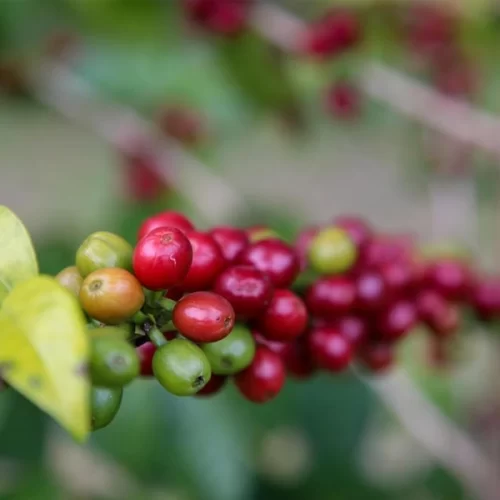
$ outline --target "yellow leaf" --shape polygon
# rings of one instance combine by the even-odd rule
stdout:
[[[90,410],[89,406],[90,383],[86,370],[89,352],[89,341],[86,331],[84,316],[76,300],[71,294],[52,278],[47,276],[38,276],[16,286],[5,299],[0,314],[0,374],[13,387],[57,421],[79,441],[84,441],[90,431]]]
[[[28,232],[23,224],[19,219],[9,208],[0,205],[0,305],[5,298],[14,286],[37,275],[39,271],[36,256],[31,239]]]

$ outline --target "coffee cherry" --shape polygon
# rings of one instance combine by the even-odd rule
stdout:
[[[358,357],[362,364],[371,371],[375,373],[381,373],[386,371],[394,364],[394,349],[392,344],[381,342],[370,342],[363,345],[361,349],[358,352]]]
[[[143,286],[151,290],[157,291],[169,288],[180,283],[186,277],[192,262],[193,254],[190,242],[181,230],[171,227],[160,227],[151,231],[138,242],[133,255],[133,266],[135,274]]]
[[[179,286],[185,291],[192,291],[205,290],[211,287],[218,276],[226,266],[226,262],[219,246],[216,242],[213,237],[206,233],[193,231],[186,233],[193,250],[192,263],[186,276]]]
[[[257,344],[257,345],[262,346],[267,348],[273,352],[281,356],[286,352],[289,343],[285,342],[277,341],[268,339],[257,330],[253,330],[252,333]]]
[[[237,324],[233,329],[230,334],[220,341],[200,345],[210,363],[213,373],[220,375],[233,375],[247,368],[251,363],[254,357],[256,348],[255,341],[249,329],[244,326]]]
[[[88,328],[88,332],[89,336],[93,339],[105,337],[108,338],[112,338],[125,341],[129,339],[132,335],[135,328],[133,324],[129,323],[125,323],[125,324],[114,326],[96,326]]]
[[[361,32],[359,22],[354,13],[350,11],[338,9],[330,12],[317,22],[311,25],[303,43],[303,49],[306,54],[315,57],[324,58],[333,56],[355,45],[360,40]]]
[[[256,316],[263,312],[269,304],[273,295],[273,288],[267,275],[258,270],[252,266],[240,265],[236,265],[228,268],[219,275],[214,286],[214,291],[228,300],[233,307],[237,316],[248,319]]]
[[[447,307],[448,303],[440,294],[433,290],[427,290],[423,289],[417,294],[415,300],[417,310],[420,320],[426,323],[432,322],[437,317],[443,313]]]
[[[76,256],[76,266],[81,276],[84,278],[96,270],[106,268],[121,268],[132,271],[132,260],[133,248],[125,239],[115,234],[107,232],[96,232],[87,237],[77,251]]]
[[[133,275],[124,269],[116,268],[108,268],[95,271],[87,276],[82,284],[79,296],[81,305],[84,311],[91,317],[106,324],[116,325],[125,322],[141,309],[145,300],[144,293],[140,283]]]
[[[300,232],[295,241],[294,246],[296,252],[299,258],[301,271],[305,270],[308,267],[309,261],[308,257],[311,244],[314,239],[320,230],[320,226],[311,226],[307,227]]]
[[[149,152],[140,151],[132,154],[127,154],[123,155],[123,165],[126,195],[132,200],[138,202],[149,202],[157,199],[163,194],[167,192],[171,187],[161,174],[160,166],[156,157]]]
[[[383,279],[387,286],[388,294],[392,297],[397,298],[410,292],[413,286],[418,279],[417,275],[418,271],[411,262],[404,260],[399,261],[397,260],[381,266],[380,271]]]
[[[164,227],[175,228],[183,232],[189,232],[195,228],[189,219],[181,213],[173,211],[166,211],[155,215],[145,220],[139,228],[137,239],[139,241],[145,236],[155,229]]]
[[[333,325],[343,337],[347,339],[353,348],[356,349],[364,344],[370,334],[368,322],[361,316],[351,314],[352,315],[343,316],[336,320]]]
[[[223,297],[211,292],[200,291],[186,295],[175,305],[172,315],[172,320],[175,326],[182,335],[195,342],[215,342],[224,338],[231,332],[235,322],[235,313],[230,303]]]
[[[114,388],[92,387],[91,392],[91,408],[92,412],[91,427],[93,431],[94,431],[104,428],[112,422],[117,414],[121,405],[123,392],[122,388]]]
[[[197,397],[209,397],[214,395],[220,392],[226,384],[228,380],[228,377],[214,374],[212,375],[209,382],[200,390],[194,395]]]
[[[470,292],[472,281],[471,271],[465,263],[456,259],[442,259],[430,264],[425,271],[424,277],[424,281],[427,286],[434,289],[445,298],[455,301],[466,299]]]
[[[245,250],[240,258],[240,263],[253,266],[268,275],[274,287],[279,288],[287,288],[293,283],[299,272],[300,266],[299,260],[293,249],[286,243],[277,239],[265,239],[252,244]]]
[[[268,307],[258,320],[258,326],[263,335],[272,340],[285,341],[289,341],[294,339],[301,335],[306,329],[308,318],[307,310],[303,300],[291,291],[282,289],[283,290],[276,290]]]
[[[379,315],[377,323],[377,330],[382,340],[390,341],[394,341],[399,339],[410,332],[416,325],[418,320],[416,309],[412,302],[403,300],[401,300],[392,304]]]
[[[90,371],[93,384],[103,387],[122,387],[128,384],[139,375],[140,369],[139,359],[133,346],[122,340],[110,337],[99,337],[92,340],[92,348],[90,360]]]
[[[195,394],[207,384],[211,376],[211,371],[209,362],[202,350],[196,345],[188,340],[182,339],[175,339],[157,349],[153,358],[153,371],[156,378],[165,389],[173,394],[180,396],[187,396]]]
[[[220,226],[212,229],[209,233],[219,246],[221,250],[225,260],[229,264],[235,264],[244,250],[249,244],[249,240],[245,231],[240,229],[227,226]]]
[[[389,292],[388,291],[387,286],[381,274],[374,271],[369,271],[360,274],[356,280],[356,306],[360,311],[367,312],[372,312],[380,310],[387,304]]]
[[[326,277],[318,280],[311,285],[306,292],[305,301],[308,309],[313,316],[329,318],[349,313],[354,307],[356,296],[356,291],[354,283],[349,278],[343,277]]]
[[[471,302],[475,310],[479,317],[485,320],[490,320],[500,316],[500,277],[496,276],[489,277],[481,277],[472,289]]]
[[[414,260],[415,247],[413,239],[410,235],[400,235],[396,236],[388,235],[379,235],[371,240],[364,250],[362,257],[364,267],[373,270],[378,270],[383,266],[398,261]]]
[[[187,15],[190,20],[204,28],[215,33],[227,36],[234,36],[240,33],[245,27],[248,15],[248,9],[251,4],[251,0],[241,0],[237,1],[231,0],[184,0],[183,4]]]
[[[135,348],[140,362],[140,375],[143,377],[152,377],[153,375],[152,361],[156,350],[156,346],[151,342],[145,342],[145,343]]]
[[[64,269],[57,274],[55,278],[60,284],[78,298],[83,280],[76,266],[71,266]]]
[[[245,370],[239,373],[235,377],[235,382],[237,387],[244,397],[250,401],[257,403],[264,403],[276,397],[281,390],[285,382],[286,376],[286,370],[281,357],[263,346],[258,346],[252,364]]]
[[[300,380],[304,380],[310,378],[316,371],[316,367],[311,358],[308,346],[307,339],[302,337],[292,342],[284,343],[285,350],[282,356],[288,374],[294,378]]]
[[[337,274],[346,272],[353,266],[357,258],[357,251],[355,245],[346,232],[341,229],[333,227],[329,227],[320,231],[312,241],[309,250],[308,256],[311,267],[317,272],[321,274]]]
[[[181,106],[170,106],[161,110],[158,120],[159,127],[166,136],[175,139],[188,146],[193,146],[198,144],[203,140],[205,133],[203,121],[201,116],[196,110]]]
[[[331,372],[340,372],[347,368],[351,361],[353,356],[353,350],[348,340],[341,335],[339,331],[333,328],[325,327],[312,329],[308,338],[309,348],[312,359],[317,366]]]
[[[335,118],[347,120],[356,118],[360,115],[361,101],[361,95],[354,83],[347,80],[340,80],[328,87],[325,94],[325,106],[327,111]]]
[[[360,217],[349,215],[337,216],[333,221],[334,226],[339,228],[345,231],[358,250],[359,251],[368,245],[372,238],[372,231],[369,225]]]

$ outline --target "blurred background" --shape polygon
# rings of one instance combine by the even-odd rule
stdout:
[[[262,0],[250,9],[243,0],[208,20],[196,11],[196,0],[2,0],[0,8],[0,201],[21,216],[35,240],[42,272],[52,274],[73,263],[75,250],[86,235],[95,230],[117,231],[134,243],[138,226],[147,215],[169,208],[184,211],[202,228],[214,224],[264,224],[291,241],[304,224],[325,222],[344,212],[365,217],[380,231],[415,235],[424,244],[443,244],[472,251],[482,269],[495,271],[500,247],[499,121],[494,114],[500,110],[500,21],[496,2],[473,0],[451,4],[415,2],[361,1],[343,4],[333,40],[322,38],[325,14],[340,5],[333,0]],[[289,381],[278,399],[262,407],[242,401],[231,387],[209,401],[176,399],[152,381],[138,381],[125,391],[123,407],[113,425],[95,434],[88,445],[79,447],[37,409],[10,390],[0,397],[0,499],[160,499],[169,500],[336,499],[449,500],[472,498],[467,480],[438,456],[387,407],[382,396],[405,397],[408,387],[426,397],[425,405],[406,408],[410,412],[425,411],[430,404],[475,447],[492,467],[500,467],[500,354],[495,333],[466,326],[454,345],[451,365],[436,366],[424,336],[417,334],[403,344],[398,360],[405,374],[402,385],[367,380],[352,375],[320,376],[304,384]],[[473,455],[462,456],[473,471],[481,467]]]

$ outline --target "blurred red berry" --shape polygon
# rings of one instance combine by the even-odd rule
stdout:
[[[327,277],[319,279],[310,286],[306,292],[305,300],[308,309],[313,316],[330,318],[346,314],[352,311],[354,307],[356,298],[356,289],[354,283],[349,278],[343,277]]]
[[[368,271],[360,274],[356,280],[356,307],[363,312],[374,312],[379,311],[385,307],[389,299],[389,294],[387,285],[380,273],[373,271]]]
[[[341,119],[352,119],[359,116],[361,104],[361,95],[358,89],[353,83],[346,80],[341,80],[331,85],[326,91],[325,100],[326,109],[333,117]]]
[[[281,390],[286,380],[286,370],[281,357],[277,354],[262,346],[258,346],[252,364],[245,370],[237,374],[234,378],[236,385],[241,393],[249,400],[256,403],[263,403],[276,397]]]
[[[362,346],[358,353],[358,358],[363,365],[371,371],[375,373],[381,373],[386,371],[391,368],[394,362],[394,349],[392,344],[381,342],[369,342]]]
[[[346,315],[338,319],[334,324],[335,327],[342,336],[347,339],[353,348],[357,348],[364,344],[369,335],[369,324],[363,317],[355,315]]]
[[[239,260],[243,264],[252,265],[261,271],[267,273],[273,285],[277,288],[287,288],[293,283],[299,273],[300,267],[299,258],[291,246],[281,240],[275,239],[265,239],[252,244],[244,250]]]
[[[226,376],[218,375],[212,373],[211,377],[208,383],[199,391],[194,396],[201,397],[205,397],[212,396],[220,392],[226,384],[228,380]]]
[[[340,372],[347,368],[351,361],[353,356],[353,348],[347,339],[336,329],[327,327],[313,329],[308,336],[309,347],[312,359],[317,366],[331,372]]]
[[[468,265],[462,261],[455,259],[441,259],[429,264],[424,271],[424,282],[426,286],[435,290],[444,297],[450,300],[455,301],[465,300],[469,296],[473,280],[472,273]]]
[[[308,265],[308,254],[311,243],[317,234],[320,229],[320,226],[308,226],[301,231],[295,240],[294,247],[300,261],[300,267],[302,271],[306,269]]]
[[[285,341],[289,341],[293,340],[302,334],[306,329],[308,318],[307,310],[303,300],[290,290],[281,289],[275,291],[270,303],[264,313],[259,317],[258,322],[259,331],[268,338],[272,340]]]
[[[317,57],[322,59],[336,55],[354,46],[361,39],[361,27],[358,19],[354,12],[347,10],[342,10],[338,9],[330,12],[310,26],[306,34],[302,49],[306,54],[313,57]]]
[[[282,356],[288,373],[291,376],[296,379],[304,380],[309,378],[316,372],[316,367],[312,360],[310,353],[307,338],[302,337],[292,342],[285,343],[285,349]]]
[[[356,216],[345,215],[343,216],[339,216],[333,219],[333,224],[345,231],[356,245],[359,251],[360,250],[365,247],[372,239],[372,230],[365,220]]]
[[[484,277],[478,280],[472,290],[471,303],[479,317],[482,319],[488,320],[500,317],[500,277],[496,276],[492,276],[490,277]]]
[[[382,340],[387,341],[395,341],[408,334],[416,326],[418,319],[417,311],[413,303],[405,300],[401,300],[392,304],[382,312],[378,318],[377,325],[377,332]]]
[[[252,333],[257,344],[263,346],[267,348],[273,352],[281,356],[286,352],[287,347],[289,344],[288,342],[284,342],[272,340],[267,338],[263,334],[256,330],[252,330]]]
[[[252,318],[262,313],[269,305],[273,296],[273,288],[268,276],[252,266],[242,265],[238,265],[227,268],[216,279],[214,286],[214,291],[228,300],[234,308],[235,312],[238,317],[247,319]]]
[[[226,261],[229,264],[235,264],[245,249],[245,248],[249,246],[249,239],[246,232],[241,229],[228,226],[220,226],[211,229],[209,233],[219,245]]]

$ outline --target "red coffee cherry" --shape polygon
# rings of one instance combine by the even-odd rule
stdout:
[[[217,375],[212,373],[211,377],[208,383],[199,391],[194,395],[197,397],[209,397],[214,395],[220,392],[225,386],[228,380],[227,376]]]
[[[266,337],[259,332],[253,329],[252,333],[257,344],[263,346],[267,348],[273,352],[281,356],[285,353],[288,347],[289,343],[279,341],[271,340]]]
[[[228,300],[234,308],[236,315],[245,318],[252,318],[263,312],[269,304],[273,295],[273,288],[269,279],[266,275],[252,266],[237,265],[228,268],[220,274],[216,280],[214,287],[214,291]]]
[[[389,296],[387,286],[381,274],[373,271],[369,271],[360,274],[357,278],[356,283],[356,306],[360,311],[367,312],[375,312],[381,310],[387,303]]]
[[[381,265],[380,272],[387,286],[389,295],[394,298],[400,297],[410,292],[417,281],[417,270],[411,262],[404,260],[399,261],[397,260],[382,266]]]
[[[394,341],[398,340],[407,334],[416,326],[418,319],[416,308],[413,303],[409,301],[401,300],[392,304],[382,312],[378,318],[377,325],[377,331],[382,340],[390,341]]]
[[[160,111],[158,119],[158,124],[163,133],[168,137],[171,137],[186,145],[191,146],[198,144],[204,139],[205,133],[203,120],[200,114],[196,110],[183,106],[174,105],[166,107]]]
[[[124,155],[124,176],[126,193],[128,198],[138,202],[147,202],[155,200],[172,188],[169,183],[165,181],[164,177],[160,173],[160,168],[155,157],[144,152],[134,154]]]
[[[429,287],[435,290],[444,297],[453,301],[465,300],[469,295],[472,283],[472,274],[468,266],[462,261],[451,259],[442,259],[430,264],[426,269],[424,275],[424,283]]]
[[[301,380],[309,379],[316,371],[316,367],[311,357],[307,340],[304,336],[294,341],[285,343],[285,350],[282,357],[289,375],[296,379]]]
[[[209,234],[196,231],[192,231],[186,234],[193,249],[193,256],[192,263],[186,277],[179,286],[185,291],[189,291],[206,290],[211,288],[216,278],[226,266],[226,262],[219,246]]]
[[[330,318],[348,313],[354,308],[356,296],[356,290],[353,281],[348,278],[334,276],[336,277],[328,277],[319,279],[310,286],[306,292],[305,301],[308,309],[313,316]]]
[[[448,303],[440,294],[433,290],[424,290],[419,291],[415,298],[415,301],[419,317],[422,322],[427,323],[434,321],[435,318],[443,313],[447,307]]]
[[[252,364],[246,369],[235,376],[235,383],[239,390],[246,399],[256,403],[264,403],[276,397],[281,390],[285,382],[286,376],[286,370],[283,362],[280,356],[263,346],[258,346]]]
[[[305,228],[300,232],[295,241],[294,246],[296,252],[299,258],[300,262],[300,266],[301,270],[305,270],[308,266],[308,256],[310,247],[312,242],[320,230],[320,226],[311,226]]]
[[[358,89],[354,83],[347,80],[340,80],[329,86],[325,94],[325,102],[326,110],[335,118],[347,120],[356,118],[360,115],[361,107],[361,95]]]
[[[344,230],[349,236],[359,250],[363,249],[372,239],[372,231],[368,223],[361,218],[356,216],[346,215],[336,217],[333,221],[334,225]]]
[[[249,239],[246,232],[244,230],[227,226],[220,226],[212,229],[209,233],[212,236],[219,246],[227,263],[230,264],[235,264],[247,246],[249,246]]]
[[[341,335],[339,331],[331,327],[313,328],[308,338],[309,346],[312,359],[317,366],[331,372],[340,372],[347,368],[351,361],[353,356],[353,350],[350,343],[345,337]]]
[[[340,317],[333,325],[343,337],[347,339],[353,348],[356,349],[365,343],[368,338],[370,332],[368,322],[363,317],[352,314]]]
[[[392,263],[396,261],[409,260],[413,261],[414,257],[415,244],[412,235],[400,235],[396,236],[390,235],[379,235],[372,239],[366,247],[363,253],[363,264],[366,268],[379,270],[383,266]]]
[[[252,0],[184,0],[184,9],[189,19],[203,28],[218,34],[229,36],[233,36],[238,34],[245,28],[248,16],[248,10]]]
[[[151,342],[145,342],[145,343],[135,348],[140,361],[140,375],[143,377],[153,377],[152,361],[154,354],[156,351],[156,346]]]
[[[193,251],[189,239],[177,228],[161,227],[150,232],[137,243],[133,256],[133,269],[136,276],[144,287],[156,291],[163,290],[180,283],[187,275],[191,265],[193,256]]]
[[[361,349],[358,352],[358,357],[361,363],[372,372],[377,373],[381,373],[386,371],[391,368],[394,362],[394,349],[392,344],[381,342],[373,342],[373,341],[363,345]]]
[[[258,326],[260,331],[268,338],[272,340],[285,341],[290,341],[301,335],[306,329],[308,318],[307,310],[303,300],[291,291],[282,289],[283,290],[276,290],[268,307],[258,320]]]
[[[139,241],[150,232],[155,229],[163,227],[172,227],[178,229],[183,232],[187,232],[193,230],[194,228],[193,224],[189,220],[189,219],[179,212],[171,211],[166,211],[150,217],[143,222],[138,232],[138,241]]]
[[[478,280],[472,290],[471,298],[471,302],[475,310],[479,317],[485,320],[490,320],[500,316],[500,277],[496,276],[492,276],[490,277],[484,277]]]
[[[230,333],[235,323],[235,314],[233,309],[229,302],[223,297],[214,293],[210,292],[199,291],[186,295],[175,305],[172,315],[172,320],[175,326],[184,337],[195,342],[214,342],[222,339]]]
[[[300,265],[298,257],[292,248],[286,243],[277,239],[265,239],[252,244],[244,251],[239,260],[243,264],[252,265],[261,271],[268,274],[272,284],[277,288],[288,288],[294,281],[298,274],[300,269]]]
[[[303,43],[303,49],[305,53],[313,57],[324,58],[333,56],[355,45],[361,39],[361,29],[358,19],[352,11],[338,9],[330,12],[317,22],[311,25]]]

